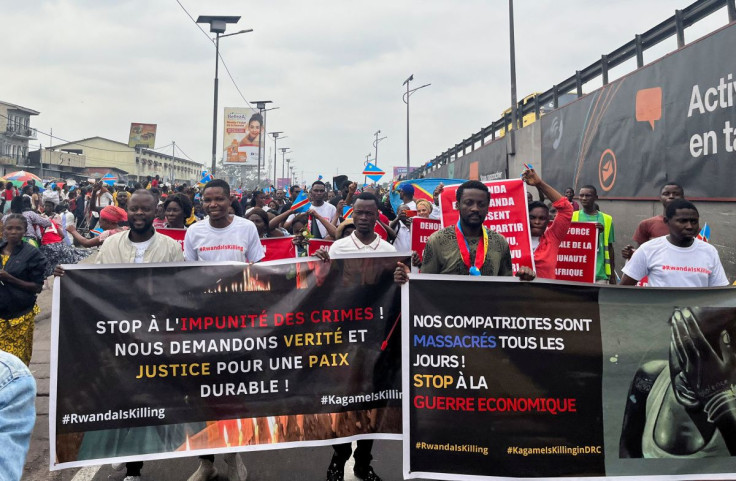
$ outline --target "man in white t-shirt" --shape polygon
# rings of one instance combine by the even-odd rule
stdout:
[[[325,261],[329,261],[330,256],[338,256],[342,254],[390,252],[396,252],[394,246],[382,239],[375,231],[375,225],[378,218],[379,202],[374,194],[367,192],[363,192],[357,196],[353,206],[353,219],[356,230],[349,236],[335,241],[330,247],[329,253],[323,248],[317,251],[315,255]],[[371,481],[380,481],[370,464],[372,457],[371,453],[373,440],[359,440],[354,454],[350,443],[346,443],[333,445],[334,453],[327,474],[327,481],[335,481],[344,479],[344,467],[352,452],[355,459],[354,472],[359,479]]]
[[[241,217],[229,214],[229,208],[231,204],[229,183],[221,179],[214,179],[205,185],[201,195],[202,205],[208,217],[191,225],[187,230],[184,241],[184,256],[187,261],[224,261],[259,262],[265,255],[255,224]],[[235,453],[228,453],[223,456],[228,468],[228,481],[245,481],[247,477],[247,470],[239,454]],[[217,477],[217,471],[214,465],[214,455],[200,456],[200,463],[196,471],[189,477],[188,481],[206,481]]]
[[[199,222],[192,224],[186,232],[184,243],[184,257],[189,261],[222,261],[259,262],[265,255],[255,224],[248,220],[228,213],[230,205],[230,189],[228,183],[220,179],[215,179],[206,184],[202,193],[202,205],[208,217]]]
[[[310,196],[311,208],[315,210],[318,214],[324,218],[329,222],[333,222],[335,216],[336,210],[335,206],[325,201],[326,195],[326,188],[324,182],[320,181],[316,181],[311,185]],[[326,227],[322,225],[318,220],[312,218],[311,223],[312,228],[311,233],[318,238],[325,238],[328,234]],[[287,222],[292,221],[296,214],[292,214],[287,218]]]
[[[624,275],[620,285],[634,285],[645,276],[648,276],[648,285],[654,287],[704,287],[725,286],[729,284],[724,272],[717,250],[711,245],[696,238],[700,229],[698,211],[692,203],[683,199],[676,199],[667,206],[664,221],[669,227],[669,235],[653,239],[641,245],[634,253],[630,260],[623,269]]]

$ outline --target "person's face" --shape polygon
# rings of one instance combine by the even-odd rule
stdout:
[[[209,187],[202,193],[202,202],[204,210],[211,220],[215,221],[225,219],[228,215],[228,210],[230,207],[230,202],[229,195],[227,195],[222,187]]]
[[[357,231],[362,234],[367,234],[374,231],[376,221],[378,217],[378,210],[375,202],[370,200],[358,199],[353,206],[353,219]]]
[[[296,235],[301,235],[303,231],[304,231],[306,226],[306,222],[302,219],[298,219],[300,220],[294,220],[292,223],[292,232]]]
[[[7,240],[10,244],[19,244],[25,234],[26,230],[24,223],[19,219],[9,219],[3,226],[3,239]]]
[[[271,200],[268,205],[270,209],[274,209],[275,210],[279,208],[278,204],[275,200]]]
[[[123,191],[119,192],[118,191],[117,198],[118,204],[121,208],[125,208],[127,206],[128,200],[128,193]]]
[[[54,204],[51,202],[45,202],[44,205],[44,213],[48,216],[53,214],[54,212]]]
[[[155,211],[155,217],[159,219],[164,219],[165,215],[163,204],[157,204]]]
[[[320,203],[324,201],[326,194],[325,186],[317,184],[317,185],[312,186],[310,194],[312,202],[316,202]]]
[[[678,199],[684,198],[684,194],[681,188],[671,185],[666,185],[662,190],[660,194],[660,200],[665,209],[673,200]]]
[[[529,212],[529,220],[531,236],[536,237],[540,237],[543,235],[550,220],[548,211],[541,207],[536,207]]]
[[[103,231],[104,230],[108,230],[113,229],[117,227],[117,224],[106,219],[100,218],[99,224]]]
[[[181,207],[177,202],[171,201],[167,206],[165,210],[165,218],[167,223],[170,227],[179,228],[184,226],[185,213]]]
[[[256,121],[251,121],[248,126],[248,136],[252,139],[258,138],[260,136],[261,128],[260,122]]]
[[[458,204],[459,211],[461,220],[467,225],[473,227],[477,227],[481,226],[487,215],[489,207],[489,201],[487,193],[479,189],[465,189]]]
[[[427,205],[428,204],[422,202],[422,203],[418,204],[417,207],[417,216],[421,218],[428,218],[431,213],[431,211]]]
[[[259,236],[264,234],[266,230],[266,226],[262,218],[258,215],[252,215],[248,217],[248,221],[249,220],[254,223],[258,231],[259,235]]]
[[[295,188],[290,191],[291,199],[293,200],[300,194],[301,190],[300,188]]]
[[[689,241],[695,238],[698,234],[700,229],[699,222],[699,215],[697,211],[693,209],[677,209],[675,215],[671,218],[665,218],[665,221],[668,225],[671,237],[676,243]]]
[[[596,194],[592,189],[586,188],[582,188],[579,192],[578,196],[581,204],[584,208],[591,209],[593,208],[598,196]]]
[[[531,193],[529,192],[527,192],[527,202],[529,203],[533,202],[533,197]]]
[[[156,212],[156,201],[153,196],[143,193],[135,194],[129,199],[127,210],[130,229],[135,232],[142,233],[151,229]]]
[[[349,237],[356,229],[354,225],[350,225],[352,226],[347,226],[343,231],[343,233],[342,238]]]
[[[275,200],[280,201],[282,201],[285,197],[285,192],[282,190],[280,189],[276,191],[275,196]]]
[[[572,201],[574,197],[574,193],[573,189],[569,188],[565,190],[565,197],[570,201]]]

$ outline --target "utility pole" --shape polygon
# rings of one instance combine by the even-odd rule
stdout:
[[[379,142],[387,138],[386,136],[379,138],[379,134],[382,132],[379,129],[378,131],[374,133],[375,139],[373,143],[373,144],[375,148],[375,157],[374,162],[377,167],[378,165],[378,146]]]
[[[175,180],[174,176],[175,168],[174,166],[175,162],[175,150],[176,146],[175,145],[175,141],[172,140],[172,160],[170,168],[170,182],[172,189],[174,186]]]

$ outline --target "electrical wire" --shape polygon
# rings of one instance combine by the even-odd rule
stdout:
[[[222,54],[218,50],[218,56],[222,63],[229,77],[238,93],[242,99],[248,106],[250,108],[254,108],[247,100],[240,89],[228,67]],[[215,40],[213,40],[210,36],[193,17],[179,0],[175,0],[182,9],[190,19],[207,38],[212,44],[215,44]]]

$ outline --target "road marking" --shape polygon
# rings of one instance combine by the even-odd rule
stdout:
[[[90,467],[85,467],[79,470],[72,479],[71,481],[91,481],[97,473],[100,470],[101,466],[88,466]]]

